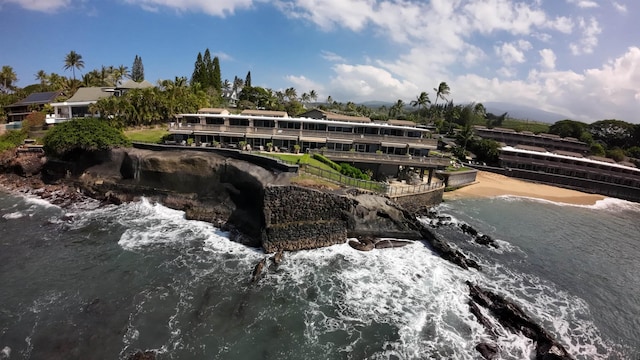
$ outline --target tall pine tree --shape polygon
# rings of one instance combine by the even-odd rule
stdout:
[[[220,95],[221,93],[222,95],[222,85],[221,72],[219,59],[216,55],[213,60],[213,85]]]
[[[244,85],[247,87],[251,87],[251,73],[249,70],[248,73],[247,73]]]
[[[209,49],[207,47],[204,54],[203,61],[204,67],[202,83],[203,88],[207,89],[210,87],[214,86],[214,80],[213,82],[214,72],[214,68]]]
[[[131,74],[131,78],[133,81],[140,82],[144,80],[144,68],[142,62],[142,58],[137,55],[136,54],[133,64]]]
[[[194,70],[192,74],[191,81],[191,85],[195,87],[195,84],[200,84],[202,87],[204,64],[202,55],[199,51],[196,61],[194,65]]]

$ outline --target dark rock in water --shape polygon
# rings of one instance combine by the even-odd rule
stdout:
[[[282,261],[283,259],[283,250],[278,250],[271,259],[273,261],[274,265],[278,266]]]
[[[494,239],[487,235],[480,235],[482,236],[478,236],[474,237],[474,241],[479,244],[493,247],[497,249],[499,247],[495,241]]]
[[[157,355],[154,351],[145,351],[137,350],[136,352],[132,353],[127,356],[127,360],[155,360]]]
[[[263,258],[258,264],[256,264],[252,273],[251,283],[255,283],[261,279],[264,271],[267,264],[267,258]]]
[[[478,233],[476,229],[475,229],[471,226],[467,224],[464,223],[460,225],[461,230],[465,233],[475,237],[476,235],[477,237]]]
[[[385,240],[380,240],[376,242],[375,243],[375,248],[378,249],[392,248],[403,247],[407,245],[412,243],[412,241],[396,240],[387,239]]]
[[[490,321],[477,313],[473,309],[472,302],[487,309],[495,316],[502,326],[514,333],[520,333],[534,341],[536,345],[536,360],[569,360],[573,358],[559,342],[554,339],[551,335],[538,324],[533,321],[518,305],[490,291],[482,289],[476,285],[474,285],[467,281],[470,291],[471,298],[470,307],[475,315],[485,328],[493,328]],[[491,334],[496,334],[495,330],[490,330]]]
[[[416,219],[413,224],[424,238],[429,244],[433,251],[439,255],[444,259],[457,265],[464,269],[474,268],[481,271],[480,265],[474,260],[469,258],[464,254],[450,245],[438,235],[432,232],[425,226]]]
[[[357,240],[350,240],[348,243],[351,247],[357,250],[362,251],[370,251],[374,249],[375,248],[375,244],[373,240],[372,239],[364,238],[365,239]]]
[[[476,345],[475,349],[482,355],[484,359],[489,360],[495,360],[499,358],[499,348],[496,344],[492,343],[483,342],[477,345]]]

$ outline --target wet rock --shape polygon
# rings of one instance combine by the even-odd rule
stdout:
[[[499,348],[495,343],[491,343],[483,342],[477,345],[476,345],[475,349],[482,355],[484,359],[489,360],[495,360],[499,359]]]
[[[265,268],[267,264],[267,258],[263,258],[254,268],[252,273],[251,282],[252,283],[256,283],[261,279],[263,275],[263,271],[266,270]]]
[[[375,242],[375,248],[378,249],[392,248],[403,247],[412,243],[412,241],[398,240],[387,239],[383,240],[380,240]]]
[[[274,264],[275,265],[277,266],[282,262],[283,258],[283,250],[278,250],[271,259]]]
[[[138,350],[133,353],[132,353],[127,356],[127,360],[155,360],[157,355],[156,352],[152,351],[146,351]]]
[[[374,249],[375,248],[375,244],[373,240],[369,238],[362,238],[364,239],[353,240],[349,240],[348,244],[353,248],[360,251],[370,251]]]
[[[471,297],[470,306],[473,312],[485,328],[493,329],[489,331],[496,336],[497,333],[489,320],[473,311],[472,303],[485,308],[490,312],[503,327],[514,333],[520,333],[535,342],[536,355],[535,360],[567,360],[574,359],[558,341],[554,339],[552,335],[535,322],[516,304],[488,290],[483,289],[467,281]]]

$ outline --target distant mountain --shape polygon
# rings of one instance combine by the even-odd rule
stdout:
[[[518,119],[535,121],[549,123],[554,123],[560,120],[568,119],[569,117],[565,115],[550,112],[527,106],[501,102],[487,102],[483,104],[487,112],[492,113],[496,115],[500,115],[507,112],[509,117]]]

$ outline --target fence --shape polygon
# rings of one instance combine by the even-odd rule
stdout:
[[[364,189],[385,194],[387,191],[388,185],[383,183],[352,178],[336,172],[334,171],[327,170],[310,165],[305,164],[300,166],[300,171],[304,172],[304,173],[316,176],[348,186]]]
[[[386,194],[390,197],[400,197],[409,195],[425,193],[443,188],[444,184],[439,182],[435,182],[437,183],[403,186],[391,186],[387,188]]]

